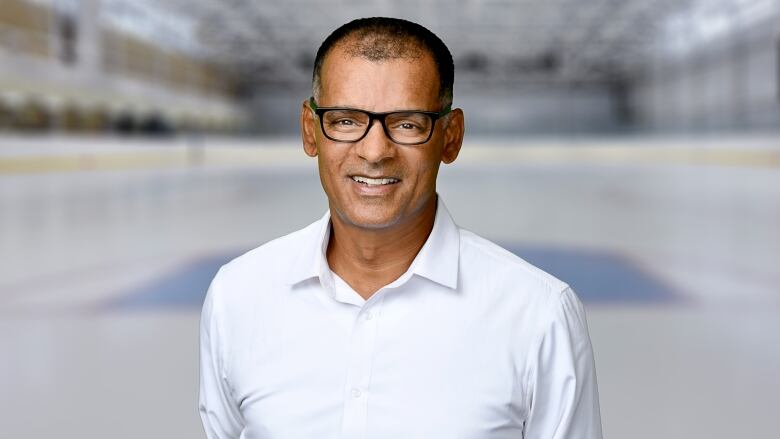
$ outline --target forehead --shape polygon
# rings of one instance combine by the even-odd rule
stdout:
[[[325,58],[320,75],[320,106],[347,106],[376,111],[390,111],[396,109],[438,109],[439,77],[433,57],[426,51],[418,52],[417,56],[374,60],[350,53],[337,45]]]

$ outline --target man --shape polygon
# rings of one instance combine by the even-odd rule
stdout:
[[[201,376],[200,413],[209,438],[317,439],[334,438],[400,439],[601,438],[600,419],[592,352],[582,306],[568,286],[499,247],[455,225],[435,190],[439,164],[455,161],[465,132],[463,111],[451,108],[454,63],[447,48],[437,37],[418,24],[396,19],[372,18],[350,22],[329,35],[317,53],[313,78],[313,97],[302,104],[300,119],[304,152],[318,159],[321,182],[329,201],[329,213],[312,225],[259,247],[225,265],[213,280],[204,305],[201,329]]]

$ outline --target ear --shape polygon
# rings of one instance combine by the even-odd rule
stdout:
[[[445,137],[441,161],[446,164],[454,162],[458,155],[461,148],[464,136],[465,127],[464,124],[464,114],[462,110],[458,108],[453,110],[449,117],[451,117],[446,127],[444,137]]]
[[[315,115],[309,105],[308,100],[304,100],[302,104],[300,116],[300,125],[303,148],[306,154],[311,157],[316,157],[318,154],[318,150],[316,140],[316,130],[317,132]]]

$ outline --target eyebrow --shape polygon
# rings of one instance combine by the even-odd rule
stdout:
[[[435,110],[426,109],[420,108],[401,108],[382,111],[377,111],[365,109],[358,106],[342,105],[323,105],[317,104],[318,108],[344,109],[352,109],[373,112],[378,113],[401,112],[435,112]]]

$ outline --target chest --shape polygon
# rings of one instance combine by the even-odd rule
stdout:
[[[459,313],[457,307],[445,310],[428,309],[421,303],[413,310],[389,301],[379,306],[300,309],[295,313],[282,312],[268,317],[255,334],[236,347],[230,380],[247,426],[245,438],[430,438],[434,437],[494,439],[517,436],[522,427],[523,411],[517,389],[517,372],[507,328],[468,316],[475,313]]]

